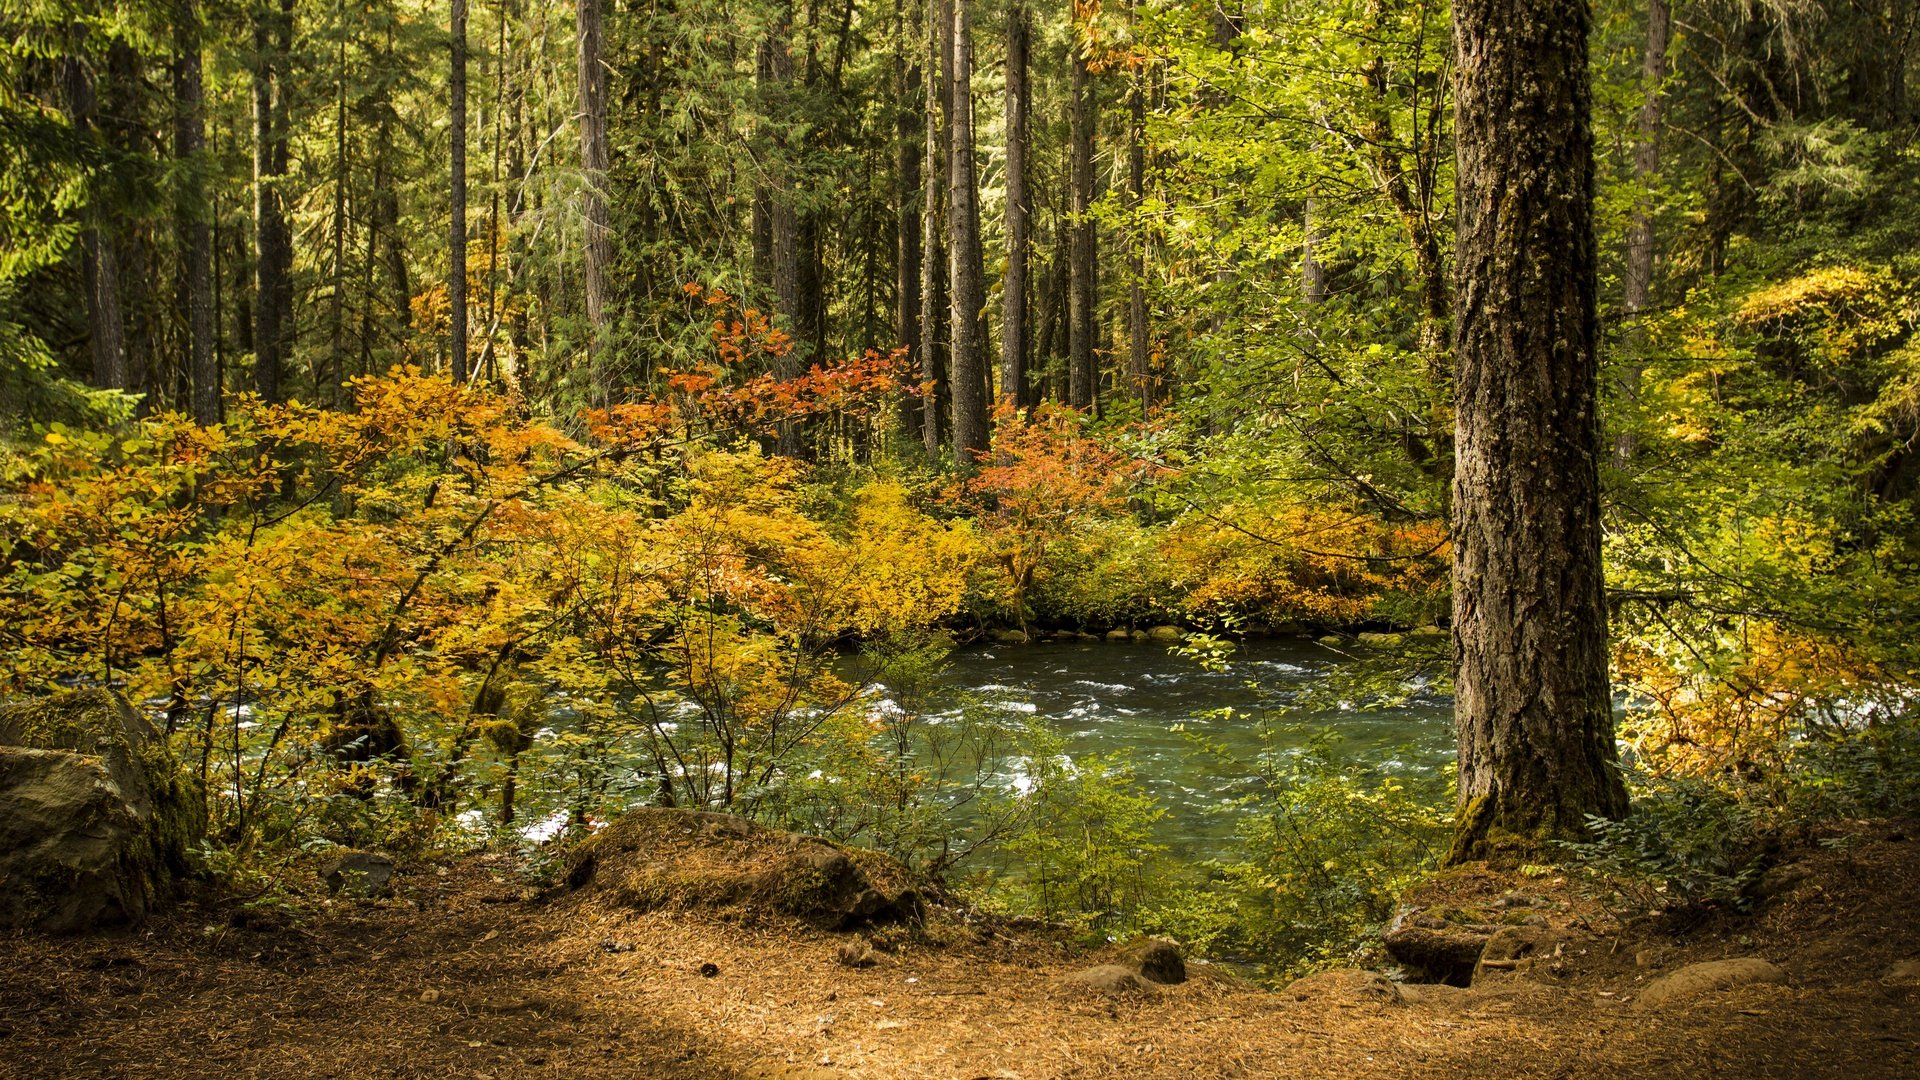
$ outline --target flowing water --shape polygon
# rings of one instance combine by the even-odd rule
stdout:
[[[1168,813],[1158,826],[1158,840],[1185,858],[1202,859],[1224,853],[1234,832],[1233,814],[1224,812],[1226,802],[1247,791],[1263,751],[1299,748],[1316,729],[1339,735],[1338,757],[1389,763],[1407,772],[1439,768],[1454,755],[1450,698],[1407,685],[1403,704],[1368,707],[1340,701],[1326,708],[1289,711],[1283,722],[1305,730],[1281,730],[1267,742],[1258,719],[1324,681],[1346,658],[1331,649],[1301,639],[1260,639],[1240,643],[1225,672],[1209,672],[1192,660],[1172,655],[1163,643],[1068,642],[970,647],[953,654],[948,682],[1005,708],[1046,717],[1066,737],[1068,756],[1126,751],[1140,781]],[[1228,748],[1233,767],[1193,745],[1196,736]],[[1207,718],[1207,713],[1229,706],[1235,711],[1230,718]]]

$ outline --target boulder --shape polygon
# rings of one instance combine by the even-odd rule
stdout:
[[[320,869],[320,876],[332,892],[366,896],[384,895],[389,891],[395,868],[393,861],[385,855],[363,851],[349,851],[324,863]]]
[[[1150,994],[1159,990],[1159,985],[1129,967],[1119,964],[1102,964],[1069,974],[1060,981],[1068,987],[1110,994]]]
[[[1178,627],[1170,625],[1161,625],[1149,628],[1147,635],[1151,641],[1166,643],[1177,643],[1184,639],[1184,632]]]
[[[1108,631],[1105,637],[1107,641],[1124,642],[1132,640],[1132,634],[1128,629],[1121,628]]]
[[[1146,936],[1129,945],[1114,962],[1135,972],[1153,982],[1161,984],[1177,984],[1187,981],[1186,965],[1178,945],[1169,939]]]
[[[1458,924],[1431,917],[1422,917],[1401,922],[1388,931],[1383,940],[1386,951],[1395,960],[1413,970],[1423,979],[1458,986],[1469,986],[1482,952],[1494,932],[1490,927]]]
[[[1685,1002],[1704,995],[1756,984],[1785,984],[1785,973],[1774,964],[1761,959],[1748,957],[1692,964],[1681,968],[1650,983],[1640,994],[1636,1004],[1640,1009],[1655,1009]]]
[[[923,904],[906,868],[888,855],[768,828],[728,814],[660,808],[636,808],[593,836],[573,853],[566,881],[575,890],[591,890],[620,906],[641,910],[675,907],[737,908],[753,913],[792,917],[829,930],[918,918]]]
[[[1396,633],[1362,632],[1356,635],[1356,641],[1363,645],[1382,647],[1392,647],[1401,645],[1404,641],[1404,636]]]
[[[1030,638],[1025,632],[1014,629],[998,629],[991,632],[991,637],[994,642],[1001,644],[1030,644]]]
[[[0,925],[70,932],[108,924],[138,922],[173,897],[179,881],[189,872],[189,852],[202,836],[205,823],[204,797],[173,758],[163,734],[111,690],[84,690],[0,706]]]

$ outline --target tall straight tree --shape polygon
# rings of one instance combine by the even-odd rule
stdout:
[[[1607,660],[1598,474],[1596,270],[1586,4],[1549,0],[1456,0],[1455,19],[1458,230],[1455,288],[1456,470],[1453,482],[1453,608],[1460,809],[1450,863],[1533,846],[1548,839],[1582,834],[1588,815],[1620,815],[1627,801],[1617,765]]]
[[[199,8],[194,0],[176,0],[174,8],[174,157],[183,166],[175,200],[176,230],[181,258],[179,304],[188,335],[189,412],[197,424],[210,425],[221,419],[221,384],[214,353],[212,243],[202,159],[205,131],[202,44]]]
[[[940,0],[926,0],[926,58],[924,114],[925,132],[924,194],[922,203],[921,376],[924,391],[921,412],[923,446],[930,455],[937,455],[943,443],[943,409],[947,399],[945,318],[946,284],[942,222],[946,139],[943,121],[947,82],[941,44],[946,35],[941,31],[943,10]]]
[[[600,0],[578,0],[576,10],[578,81],[584,212],[584,279],[589,330],[589,359],[594,392],[604,405],[611,394],[607,349],[609,324],[607,275],[612,259],[610,214],[607,199],[607,175],[611,165],[607,122],[607,89]]]
[[[448,300],[450,321],[449,371],[455,383],[465,381],[467,374],[468,348],[468,306],[466,260],[467,234],[466,120],[467,88],[467,0],[451,0],[450,21],[450,199]]]
[[[281,189],[288,175],[289,116],[289,89],[293,27],[293,0],[261,0],[255,11],[252,83],[254,134],[253,142],[255,257],[254,323],[255,389],[269,403],[283,399],[283,371],[293,333],[293,238],[285,207],[286,195]]]
[[[982,314],[984,296],[971,86],[972,64],[970,0],[953,0],[950,67],[949,238],[951,309],[951,373],[955,454],[962,468],[971,468],[974,454],[987,450],[986,344]]]
[[[1091,211],[1094,196],[1093,155],[1094,104],[1087,61],[1077,31],[1070,41],[1069,134],[1070,146],[1068,331],[1069,351],[1068,404],[1078,409],[1094,405],[1098,373],[1095,362],[1094,342],[1096,323],[1097,281],[1096,240]]]
[[[1129,165],[1128,205],[1134,216],[1134,234],[1131,238],[1128,311],[1129,371],[1144,410],[1152,407],[1159,401],[1159,389],[1151,370],[1149,331],[1145,286],[1147,244],[1145,228],[1139,223],[1139,214],[1145,200],[1145,157],[1146,69],[1138,63],[1133,70],[1130,84]]]
[[[917,114],[920,74],[914,29],[907,17],[904,0],[895,0],[896,55],[894,72],[896,133],[895,200],[897,208],[896,229],[896,266],[894,334],[899,345],[906,347],[910,364],[917,365],[921,359],[920,317],[921,233],[922,197],[920,187],[922,125]],[[903,418],[913,420],[913,398],[908,396]]]
[[[1625,355],[1616,382],[1622,397],[1630,402],[1638,397],[1646,335],[1641,318],[1651,299],[1655,259],[1654,208],[1650,189],[1659,170],[1660,138],[1664,119],[1663,94],[1671,32],[1671,12],[1667,0],[1649,0],[1643,66],[1644,98],[1638,115],[1633,165],[1633,184],[1637,197],[1628,221],[1622,314],[1625,323],[1622,344]],[[1636,451],[1632,431],[1622,431],[1613,439],[1616,461],[1625,465]]]
[[[86,285],[89,343],[93,385],[103,389],[124,389],[128,381],[118,262],[114,240],[101,229],[103,213],[89,208],[87,229],[79,239]],[[74,127],[83,134],[92,129],[96,100],[93,78],[84,61],[76,57],[66,61],[63,74],[69,113]]]
[[[1030,107],[1029,62],[1030,25],[1028,13],[1021,0],[1015,0],[1007,14],[1005,110],[1006,168],[1005,216],[1007,255],[1002,297],[1001,399],[1016,408],[1030,405],[1026,373],[1031,350],[1028,311],[1028,270],[1031,214],[1027,191],[1027,132]]]

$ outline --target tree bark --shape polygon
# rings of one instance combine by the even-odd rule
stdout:
[[[942,118],[945,94],[945,66],[942,60],[941,6],[938,0],[926,0],[925,142],[924,191],[922,211],[921,374],[924,391],[921,413],[923,445],[930,455],[937,455],[944,441],[943,416],[947,400],[945,316],[946,284],[941,210],[946,142]]]
[[[1455,9],[1458,229],[1453,338],[1457,396],[1456,471],[1453,484],[1453,606],[1460,805],[1451,862],[1531,848],[1548,839],[1582,834],[1589,814],[1617,816],[1627,807],[1613,737],[1600,545],[1592,138],[1587,60],[1588,8],[1555,0],[1458,0]]]
[[[897,344],[907,349],[908,362],[916,371],[921,361],[922,343],[920,328],[922,236],[921,152],[922,124],[916,113],[920,91],[920,67],[912,54],[914,34],[906,18],[902,0],[895,0],[898,43],[895,65],[896,119],[896,267],[894,329]],[[903,423],[911,426],[919,421],[916,399],[908,397],[902,413]]]
[[[448,295],[450,322],[449,349],[449,371],[454,383],[466,382],[469,348],[467,270],[467,115],[467,0],[451,0],[450,113],[450,198]]]
[[[1093,159],[1093,107],[1089,74],[1080,41],[1071,42],[1069,125],[1070,149],[1070,181],[1069,226],[1070,230],[1068,326],[1069,346],[1068,405],[1082,409],[1094,406],[1098,376],[1094,349],[1097,295],[1097,257],[1091,207],[1094,196]]]
[[[345,342],[346,244],[349,225],[347,195],[350,176],[348,109],[348,84],[346,66],[346,35],[342,34],[336,45],[336,83],[334,184],[332,214],[332,283],[329,316],[329,352],[325,396],[331,402],[339,404],[345,379]],[[344,24],[345,8],[341,5],[338,14]]]
[[[205,133],[204,91],[200,15],[195,0],[175,0],[173,29],[174,61],[174,156],[181,169],[175,204],[176,229],[181,260],[178,300],[188,336],[189,413],[197,424],[210,425],[221,420],[221,387],[214,349],[212,242],[203,172]]]
[[[949,243],[952,341],[951,364],[954,440],[957,461],[962,469],[972,468],[975,454],[987,450],[985,342],[981,315],[984,287],[979,256],[980,246],[977,180],[975,169],[971,87],[972,57],[969,0],[954,0],[952,5],[949,182]]]
[[[104,389],[120,389],[126,386],[126,356],[116,246],[99,228],[100,211],[90,207],[88,213],[89,225],[79,241],[87,290],[89,342],[93,386]],[[92,130],[96,99],[92,76],[80,59],[69,59],[64,70],[70,119],[76,129],[84,135]]]
[[[1017,409],[1031,404],[1027,380],[1028,359],[1031,352],[1028,301],[1030,207],[1027,192],[1027,132],[1030,107],[1029,62],[1030,29],[1025,4],[1016,0],[1008,12],[1005,103],[1006,150],[1006,209],[1007,259],[1002,298],[1001,399]]]
[[[1659,168],[1659,141],[1664,120],[1662,90],[1666,78],[1672,17],[1667,0],[1649,0],[1647,34],[1643,62],[1644,99],[1638,116],[1632,178],[1637,197],[1628,222],[1624,276],[1622,356],[1615,384],[1625,404],[1638,400],[1647,335],[1641,317],[1651,300],[1655,261],[1654,204],[1650,189]],[[1616,462],[1624,467],[1632,458],[1637,444],[1629,426],[1616,433],[1613,450]]]
[[[280,188],[288,172],[289,107],[287,86],[293,28],[292,0],[280,0],[277,8],[264,0],[257,9],[254,28],[255,60],[252,77],[254,125],[255,325],[253,336],[255,389],[262,399],[272,403],[283,399],[283,371],[293,336],[292,287],[292,237]]]
[[[611,226],[606,183],[610,166],[610,148],[607,127],[607,91],[606,68],[602,59],[603,35],[600,0],[576,0],[578,74],[583,182],[584,260],[583,273],[589,329],[589,365],[594,392],[603,405],[610,400],[612,391],[607,352],[610,321],[607,275],[612,261]]]
[[[1144,203],[1145,166],[1145,75],[1143,69],[1135,68],[1130,85],[1129,174],[1128,205],[1134,216],[1129,273],[1129,371],[1144,413],[1160,401],[1159,387],[1151,369],[1149,325],[1144,281],[1146,270],[1146,231],[1138,216]]]

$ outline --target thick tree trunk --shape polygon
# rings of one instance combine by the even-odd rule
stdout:
[[[264,1],[257,10],[254,31],[256,58],[252,79],[254,126],[254,172],[255,280],[253,349],[255,354],[255,389],[264,400],[275,403],[283,398],[283,372],[293,334],[292,289],[292,238],[280,185],[288,174],[288,116],[287,84],[293,26],[292,0],[280,0],[277,9]]]
[[[922,215],[921,360],[920,372],[925,391],[921,412],[923,444],[930,455],[937,455],[944,441],[943,415],[948,400],[946,370],[946,278],[944,257],[942,201],[946,142],[943,118],[946,79],[941,47],[941,6],[938,0],[926,0],[927,27],[924,117],[925,159]]]
[[[920,90],[920,68],[913,54],[915,35],[905,16],[902,0],[895,0],[898,43],[895,65],[896,118],[896,266],[894,332],[897,344],[907,349],[908,362],[916,371],[921,361],[920,310],[922,222],[921,165],[922,124],[916,112]],[[902,412],[903,427],[915,427],[918,423],[918,408],[909,396]]]
[[[450,316],[449,371],[454,382],[464,382],[467,378],[469,332],[468,327],[467,252],[467,116],[467,0],[451,0],[450,122],[449,312]]]
[[[612,391],[607,351],[610,320],[607,276],[612,260],[611,225],[606,182],[610,168],[610,148],[607,127],[607,77],[603,59],[603,35],[600,0],[576,0],[577,57],[583,187],[584,259],[583,273],[589,332],[589,364],[594,392],[603,404],[610,400]]]
[[[984,286],[979,256],[980,247],[977,178],[975,170],[971,86],[972,62],[970,0],[954,0],[952,21],[950,145],[949,158],[949,242],[952,344],[951,375],[956,459],[963,469],[973,466],[974,454],[987,449],[986,351],[981,314]]]
[[[203,172],[205,132],[202,50],[199,11],[195,0],[177,0],[174,9],[174,157],[183,169],[174,207],[181,262],[178,302],[187,332],[190,416],[202,426],[217,423],[221,417],[221,386],[214,348],[213,251]]]
[[[345,350],[346,250],[348,223],[348,188],[350,177],[348,110],[348,84],[346,66],[346,37],[343,33],[336,45],[336,85],[335,132],[332,221],[332,253],[328,367],[324,397],[337,405],[341,399],[345,377]],[[340,13],[344,20],[344,6]]]
[[[104,389],[121,389],[127,385],[125,339],[120,297],[120,279],[115,243],[103,235],[95,220],[79,238],[87,293],[89,344],[93,386]],[[65,75],[69,114],[76,129],[86,133],[92,126],[96,100],[92,76],[78,59],[66,62]]]
[[[1129,275],[1129,372],[1144,412],[1160,402],[1160,389],[1151,369],[1150,348],[1150,331],[1145,290],[1147,232],[1136,216],[1131,244]],[[1130,88],[1129,167],[1129,208],[1137,215],[1144,203],[1145,165],[1145,75],[1143,70],[1135,69]]]
[[[1654,208],[1650,188],[1659,169],[1659,141],[1663,124],[1662,88],[1666,78],[1672,17],[1667,0],[1649,0],[1647,33],[1643,62],[1644,99],[1638,116],[1633,171],[1636,200],[1627,227],[1621,356],[1616,385],[1624,404],[1638,399],[1647,337],[1641,318],[1651,299],[1655,261]],[[1630,427],[1616,434],[1613,448],[1616,461],[1624,466],[1633,456],[1637,447]]]
[[[1460,815],[1450,862],[1531,847],[1546,839],[1582,834],[1588,814],[1619,815],[1627,801],[1617,770],[1608,674],[1600,547],[1592,140],[1587,61],[1588,8],[1552,0],[1458,0],[1455,6],[1458,227],[1454,341],[1457,405],[1453,588]]]
[[[1097,286],[1096,240],[1091,211],[1094,194],[1093,161],[1094,108],[1088,69],[1078,41],[1072,43],[1069,110],[1070,172],[1069,226],[1070,230],[1068,326],[1069,346],[1068,405],[1083,409],[1094,406],[1098,374],[1095,357]]]
[[[1031,404],[1027,381],[1028,358],[1031,352],[1028,307],[1028,282],[1031,214],[1027,191],[1027,132],[1030,107],[1029,60],[1030,29],[1025,5],[1017,0],[1008,12],[1005,103],[1006,150],[1006,208],[1007,260],[1002,299],[1001,398],[1016,409]]]

